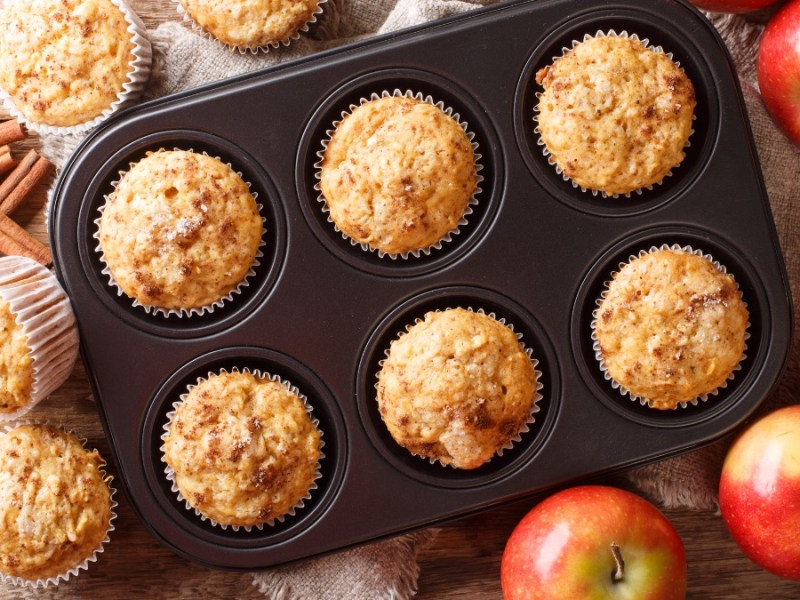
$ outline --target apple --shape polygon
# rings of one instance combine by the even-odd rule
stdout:
[[[774,5],[781,0],[688,0],[693,4],[699,8],[704,10],[728,13],[740,13],[753,12]]]
[[[796,145],[800,145],[800,0],[792,0],[780,9],[772,18],[767,25],[760,42],[757,61],[757,72],[760,91],[767,110],[778,125]]]
[[[719,492],[720,509],[726,526],[745,554],[756,563],[775,574],[791,579],[800,580],[800,404],[775,411],[755,422],[736,440],[726,456],[722,471]]]
[[[612,487],[591,485],[571,488],[554,494],[533,508],[518,524],[508,539],[501,561],[501,584],[505,600],[579,600],[609,599],[644,600],[682,600],[686,597],[687,571],[684,547],[675,529],[657,508],[635,494]]]

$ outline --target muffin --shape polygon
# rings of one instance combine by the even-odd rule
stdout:
[[[401,255],[430,248],[457,230],[477,188],[476,159],[470,137],[456,120],[434,104],[412,97],[389,96],[376,98],[352,110],[336,127],[324,150],[319,173],[319,187],[333,223],[345,235],[356,242],[386,254]]]
[[[183,150],[163,151],[149,154],[125,173],[108,198],[98,222],[98,247],[113,283],[125,294],[147,308],[182,314],[189,311],[200,312],[221,304],[242,285],[256,264],[263,233],[263,223],[255,199],[240,176],[220,160],[201,154]]]
[[[652,250],[628,262],[615,274],[599,304],[593,324],[596,352],[607,375],[625,391],[656,409],[671,409],[709,394],[725,384],[743,358],[749,315],[733,277],[721,270],[707,258],[676,246]]]
[[[51,272],[34,261],[23,257],[9,256],[0,258],[0,420],[7,420],[22,415],[55,390],[69,377],[77,357],[79,342],[74,316],[68,298]]]
[[[308,25],[315,21],[325,0],[228,0],[223,2],[219,0],[175,0],[178,4],[179,9],[189,21],[223,44],[243,50],[256,50],[287,43],[298,36],[298,32],[307,30]]]
[[[509,327],[484,314],[460,308],[429,312],[392,343],[377,377],[377,401],[381,416],[394,440],[413,454],[461,469],[473,469],[479,467],[513,442],[531,421],[537,399],[537,373],[532,361],[515,334]]]
[[[165,428],[163,458],[168,466],[167,473],[180,497],[199,514],[223,526],[246,527],[259,526],[290,515],[309,497],[319,473],[321,434],[298,393],[286,384],[255,373],[234,371],[212,374],[201,380],[182,397]]]
[[[599,35],[584,40],[536,74],[536,82],[544,88],[537,107],[538,132],[550,161],[562,175],[579,187],[608,195],[628,194],[661,182],[685,157],[684,149],[692,130],[693,113],[696,103],[693,85],[682,69],[665,54],[649,48],[636,38]]]
[[[14,583],[34,585],[44,583],[55,583],[72,575],[92,562],[107,540],[113,514],[112,494],[102,469],[106,465],[96,450],[88,451],[75,436],[49,426],[25,424],[0,434],[0,573]]]
[[[14,110],[29,124],[61,128],[92,124],[138,94],[149,74],[150,44],[143,35],[144,27],[135,15],[120,0],[5,0],[0,7],[0,87],[10,98]]]

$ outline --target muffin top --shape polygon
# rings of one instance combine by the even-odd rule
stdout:
[[[100,548],[110,526],[111,512],[111,493],[101,470],[105,463],[96,451],[86,450],[75,436],[46,425],[21,425],[5,433],[0,433],[0,571],[6,575],[32,580],[56,577],[80,565]]]
[[[223,525],[255,526],[285,515],[307,495],[316,477],[320,454],[320,433],[310,418],[302,399],[285,385],[250,373],[231,372],[212,375],[191,388],[177,408],[165,437],[164,458],[174,473],[174,480],[182,495],[190,505],[204,515]]]
[[[246,276],[255,260],[261,240],[263,228],[257,205],[245,182],[229,167],[215,158],[187,151],[159,151],[148,156],[131,167],[108,198],[99,223],[99,246],[114,280],[125,293],[144,305],[172,309],[189,309],[211,305],[235,289]]]
[[[236,47],[253,49],[288,41],[295,33],[306,25],[317,11],[321,0],[180,0],[181,5],[190,17],[204,30],[221,42]]]
[[[614,277],[596,314],[596,336],[603,362],[612,378],[633,394],[645,398],[653,408],[668,409],[713,391],[723,384],[739,362],[744,352],[746,331],[749,315],[733,277],[720,271],[708,259],[682,250],[662,249],[644,255],[625,265]]]
[[[17,321],[7,302],[0,295],[0,415],[15,413],[31,401],[34,375],[32,359],[27,341],[27,337],[21,325]]]
[[[334,223],[353,240],[389,254],[400,254],[430,247],[456,228],[466,210],[477,185],[477,179],[473,147],[466,133],[454,119],[430,103],[408,97],[384,97],[359,106],[337,126],[325,150],[320,176],[320,187]]]
[[[611,36],[588,38],[536,74],[536,80],[544,89],[538,104],[538,124],[541,137],[552,158],[565,175],[581,187],[610,194],[625,194],[658,183],[685,158],[684,148],[691,132],[695,98],[693,85],[684,72],[666,55],[648,48],[639,40]]]
[[[127,31],[128,25],[121,10],[109,0],[5,0],[0,6],[0,87],[11,96],[17,109],[31,122],[55,126],[71,126],[87,122],[100,115],[116,101],[132,69],[128,64],[134,60],[132,36]]]
[[[378,376],[377,397],[380,413],[393,438],[414,454],[462,469],[472,469],[481,466],[516,436],[531,417],[537,386],[536,372],[531,360],[511,329],[486,315],[459,308],[439,312],[432,311],[392,343]]]

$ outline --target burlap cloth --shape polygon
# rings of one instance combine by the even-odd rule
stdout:
[[[373,34],[391,31],[494,3],[490,0],[329,0],[322,17],[309,33],[286,48],[259,55],[243,55],[225,50],[214,42],[193,33],[178,20],[163,24],[150,33],[155,52],[154,72],[145,96],[154,98],[234,75],[271,65]],[[254,583],[265,596],[274,600],[287,600],[296,598],[370,600],[409,598],[415,594],[418,572],[416,559],[420,549],[435,533],[429,530],[303,563],[255,574]],[[712,16],[713,20],[728,44],[738,69],[795,298],[800,297],[800,202],[800,153],[775,127],[763,108],[757,90],[754,65],[761,28],[738,17]],[[716,510],[716,490],[721,462],[730,439],[725,439],[701,450],[632,471],[627,475],[633,484],[662,506],[670,508],[684,507],[699,510]],[[792,402],[800,388],[800,354],[796,332],[789,369],[776,394],[767,401],[763,410]],[[78,140],[43,139],[43,151],[57,163],[62,164]],[[133,8],[137,8],[136,0],[128,0]]]

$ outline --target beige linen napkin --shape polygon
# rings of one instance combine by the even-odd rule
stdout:
[[[469,10],[494,1],[422,0],[329,0],[320,21],[304,36],[289,47],[259,55],[243,55],[223,49],[216,43],[193,33],[179,21],[163,24],[150,33],[154,46],[155,61],[152,81],[146,91],[147,98],[154,98],[255,69],[265,67],[377,33],[387,32]],[[422,545],[432,538],[433,532],[425,531],[294,565],[256,574],[253,581],[260,591],[273,600],[311,598],[322,600],[345,598],[356,600],[404,599],[414,595],[418,574],[417,555]],[[715,22],[731,48],[742,78],[745,96],[795,296],[800,292],[800,240],[797,233],[800,225],[800,153],[773,125],[761,104],[755,85],[753,65],[760,28],[739,18],[715,17]],[[730,440],[724,440],[702,450],[632,471],[628,475],[632,482],[664,507],[716,508],[716,489],[721,461]],[[795,342],[788,374],[767,406],[792,402],[800,383],[800,353]],[[79,139],[48,138],[43,140],[43,152],[61,165]],[[137,1],[129,2],[136,9]]]

